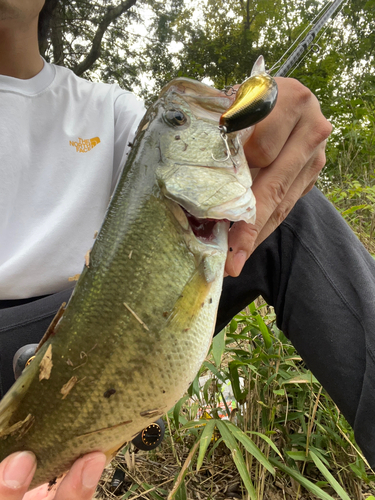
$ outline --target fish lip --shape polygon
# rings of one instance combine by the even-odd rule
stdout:
[[[234,199],[212,208],[207,211],[208,217],[215,219],[222,219],[224,218],[232,222],[243,221],[247,223],[254,223],[256,211],[255,204],[255,198],[253,193],[251,187],[248,187],[245,193]]]
[[[255,199],[251,186],[246,189],[245,193],[233,199],[216,206],[209,208],[206,212],[201,211],[199,207],[192,205],[190,206],[182,200],[172,200],[181,207],[183,211],[199,221],[225,220],[229,222],[236,222],[243,221],[247,223],[254,223],[256,214]]]
[[[195,189],[191,182],[192,194],[188,189],[187,193],[181,190],[177,182],[177,189],[173,183],[173,176],[167,176],[161,180],[160,185],[161,190],[166,199],[177,204],[189,214],[199,220],[211,219],[220,220],[228,220],[232,222],[244,221],[246,223],[254,223],[256,214],[256,202],[252,187],[251,177],[248,178],[239,172],[235,172],[233,165],[226,165],[219,168],[215,165],[210,165],[202,162],[196,163],[180,161],[174,162],[174,166],[178,169],[183,166],[210,169],[220,174],[221,169],[230,172],[226,179],[222,180],[221,175],[217,175],[217,179],[220,183],[215,185],[215,190],[209,195],[207,199],[200,200],[199,189]],[[216,205],[211,205],[206,201],[209,201],[212,194],[216,195],[222,191],[222,202]],[[200,182],[195,174],[194,178],[196,182]],[[234,189],[227,186],[236,186]]]

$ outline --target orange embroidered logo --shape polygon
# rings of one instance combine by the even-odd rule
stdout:
[[[100,138],[98,137],[94,137],[96,138],[89,139],[85,139],[79,138],[78,141],[69,141],[70,146],[74,146],[76,149],[76,151],[82,153],[87,152],[94,148],[96,145],[100,143]]]

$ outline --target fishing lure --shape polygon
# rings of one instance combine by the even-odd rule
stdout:
[[[243,82],[237,90],[235,99],[232,105],[221,115],[219,124],[224,133],[229,133],[238,131],[244,129],[253,125],[264,119],[272,110],[276,104],[278,91],[277,84],[273,77],[266,73],[264,59],[261,55],[254,64],[250,77]]]

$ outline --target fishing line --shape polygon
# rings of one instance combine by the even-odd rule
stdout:
[[[270,68],[269,73],[270,73],[276,69],[281,65],[281,62],[294,48],[304,36],[306,32],[308,32],[310,28],[314,26],[314,24],[317,19],[322,17],[324,12],[328,10],[330,4],[326,3],[320,10],[313,19],[298,36],[294,42],[292,44],[272,67]]]
[[[317,54],[320,53],[321,49],[318,42],[326,32],[329,26],[330,25],[327,25],[319,36],[319,38],[315,40],[315,43],[310,46],[310,47],[301,59],[290,69],[289,73],[284,76],[289,77],[305,60],[309,56],[311,52],[313,52]],[[269,74],[272,70],[276,69],[274,65],[269,72]]]
[[[284,76],[290,77],[297,68],[301,65],[314,49],[315,46],[319,49],[314,53],[319,54],[321,50],[321,47],[319,46],[319,42],[321,38],[325,35],[328,29],[332,24],[334,20],[334,18],[329,20],[330,21],[319,34],[318,38],[314,40],[315,43],[309,48],[307,52],[302,58],[302,59],[297,62],[294,67],[291,68],[287,75]],[[340,8],[336,13],[335,18],[341,13],[344,7],[347,0],[345,0],[342,4]],[[280,75],[275,74],[279,77]]]
[[[328,29],[329,25],[327,25],[316,40],[315,41],[315,42],[308,50],[301,60],[297,62],[293,68],[291,68],[291,69],[287,75],[284,76],[289,77],[293,74],[293,73],[305,60],[310,55],[312,51],[313,52],[318,55],[321,51],[321,47],[319,46],[319,42],[320,40],[324,35]],[[317,50],[313,50],[315,46]]]
[[[294,66],[300,59],[302,55],[312,43],[318,33],[324,25],[332,16],[337,10],[346,0],[334,0],[329,6],[324,13],[315,24],[302,41],[287,59],[283,65],[279,69],[274,76],[285,76]]]

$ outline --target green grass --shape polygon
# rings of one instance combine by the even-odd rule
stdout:
[[[302,492],[309,492],[311,498],[331,499],[338,498],[345,500],[356,498],[363,484],[371,485],[375,477],[354,441],[353,432],[336,406],[306,366],[294,348],[275,324],[274,312],[265,305],[257,306],[253,302],[247,310],[236,316],[224,331],[214,339],[209,356],[186,395],[169,413],[172,438],[194,444],[194,456],[189,457],[191,469],[199,470],[202,464],[214,459],[213,448],[224,444],[229,451],[242,480],[245,498],[253,500],[263,499],[266,485],[280,477],[294,487],[296,499],[302,498]],[[219,419],[220,404],[223,400],[222,389],[230,381],[235,400],[235,408],[229,411],[228,404],[225,409],[230,419],[226,420]],[[208,373],[210,377],[200,388],[199,378]],[[204,412],[204,419],[197,421],[198,411]]]

